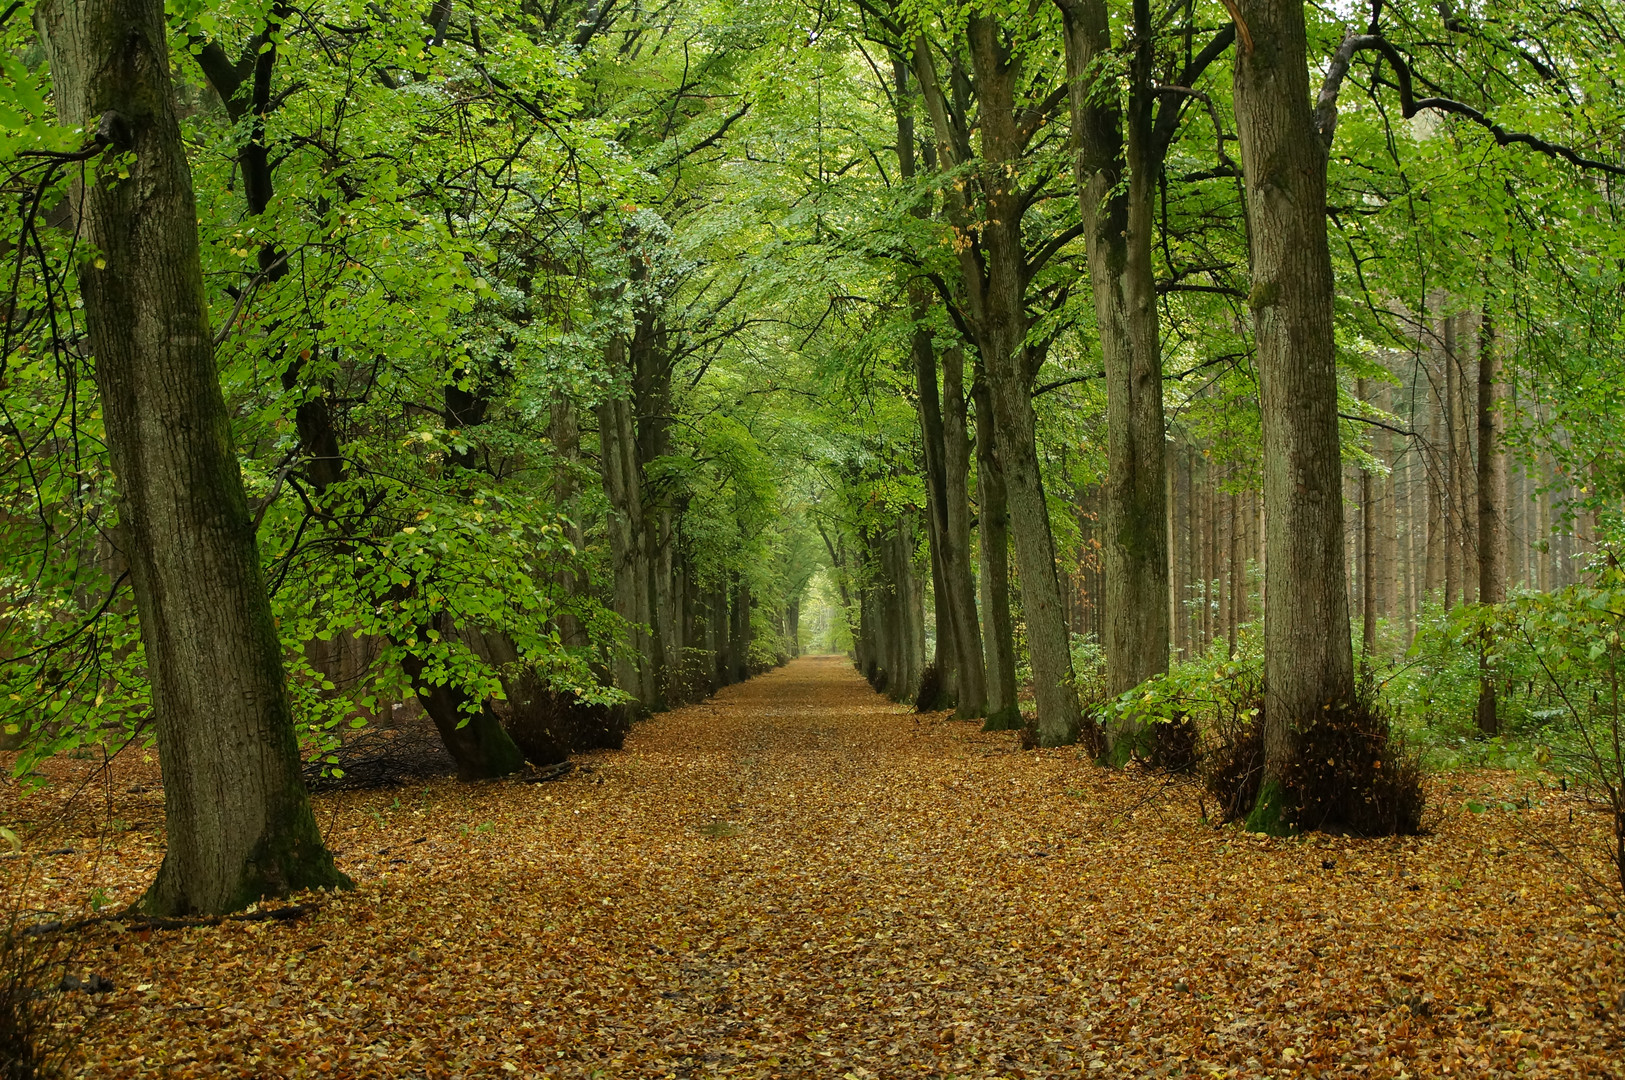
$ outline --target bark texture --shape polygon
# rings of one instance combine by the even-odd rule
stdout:
[[[1310,107],[1304,14],[1300,0],[1240,0],[1236,8],[1239,38],[1234,78],[1235,105],[1249,216],[1251,291],[1248,299],[1255,323],[1261,402],[1267,560],[1264,610],[1266,686],[1264,783],[1248,825],[1271,832],[1282,829],[1281,776],[1296,753],[1298,732],[1330,706],[1352,702],[1355,688],[1343,542],[1343,511],[1333,324],[1333,278],[1326,236],[1325,197],[1326,151],[1316,131]]]
[[[1507,477],[1502,411],[1498,405],[1501,361],[1490,316],[1487,312],[1482,321],[1477,376],[1478,485],[1478,508],[1479,601],[1485,604],[1498,604],[1506,599],[1507,530],[1505,525]],[[1495,682],[1487,661],[1488,641],[1480,643],[1480,691],[1476,712],[1477,728],[1487,736],[1500,733]]]
[[[51,0],[36,10],[36,23],[51,65],[60,120],[98,133],[107,146],[133,156],[128,178],[96,177],[75,198],[82,235],[101,255],[82,270],[85,309],[112,461],[120,488],[120,531],[129,562],[148,668],[165,791],[167,845],[164,860],[140,906],[155,914],[220,913],[299,888],[348,885],[323,844],[304,788],[276,633],[266,595],[226,407],[219,387],[197,244],[195,199],[171,94],[163,5],[155,0]]]
[[[1055,561],[1055,550],[1037,452],[1031,385],[1037,364],[1026,339],[1029,323],[1026,301],[1028,269],[1021,228],[1026,202],[1016,176],[1029,137],[1016,98],[1022,67],[994,18],[977,14],[969,19],[967,37],[979,108],[980,172],[980,256],[964,262],[971,320],[987,378],[998,441],[996,457],[1005,484],[1021,588],[1037,715],[1035,733],[1039,745],[1052,746],[1075,742],[1081,728],[1081,714],[1071,666],[1069,635]],[[938,154],[945,162],[963,163],[962,143],[948,114],[926,42],[917,43],[914,61],[938,138]],[[967,241],[974,227],[962,205],[954,215],[956,227]]]
[[[978,515],[980,564],[979,593],[985,630],[983,642],[987,690],[987,709],[984,730],[1011,730],[1021,727],[1017,698],[1013,619],[1009,595],[1009,521],[1004,484],[995,452],[997,439],[992,413],[991,396],[982,377],[978,376],[973,385],[973,399],[976,405],[976,451],[978,466]]]
[[[1116,695],[1167,669],[1170,628],[1167,603],[1169,575],[1160,344],[1151,248],[1156,155],[1152,142],[1150,67],[1153,32],[1144,0],[1135,5],[1136,35],[1126,129],[1115,86],[1098,86],[1112,44],[1105,0],[1058,0],[1063,15],[1077,184],[1085,231],[1090,277],[1106,375],[1108,463],[1103,527],[1106,613],[1104,642],[1108,693]],[[1133,752],[1140,734],[1132,725],[1107,731],[1109,758],[1121,762]]]

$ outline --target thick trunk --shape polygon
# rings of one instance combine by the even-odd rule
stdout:
[[[1107,691],[1115,696],[1167,669],[1170,640],[1167,598],[1169,586],[1165,464],[1159,332],[1151,251],[1152,199],[1156,177],[1152,159],[1150,78],[1151,26],[1137,26],[1126,141],[1116,91],[1101,94],[1095,84],[1111,46],[1107,7],[1103,0],[1064,0],[1063,13],[1077,180],[1088,254],[1090,277],[1106,375],[1108,460],[1104,525]],[[1132,753],[1142,733],[1129,726],[1107,731],[1109,758],[1120,763]],[[1136,5],[1137,24],[1144,5]]]
[[[1486,604],[1499,604],[1506,599],[1507,530],[1505,526],[1507,474],[1504,447],[1503,414],[1497,403],[1500,390],[1500,359],[1491,319],[1487,311],[1482,322],[1477,375],[1478,507],[1479,601]],[[1488,641],[1480,645],[1480,691],[1477,708],[1477,727],[1485,735],[1499,734],[1500,729],[1494,681],[1487,662]]]
[[[1343,515],[1333,323],[1333,278],[1326,236],[1325,195],[1326,155],[1311,119],[1303,6],[1299,0],[1240,0],[1238,17],[1249,29],[1236,55],[1234,97],[1248,208],[1252,283],[1249,301],[1255,324],[1261,404],[1264,486],[1267,513],[1265,766],[1259,801],[1248,821],[1252,827],[1276,832],[1284,826],[1282,776],[1297,752],[1297,735],[1331,706],[1351,703],[1355,690],[1343,547]]]
[[[983,639],[988,693],[984,730],[1012,730],[1021,726],[1017,698],[1014,629],[1009,594],[1009,521],[1004,484],[995,452],[996,442],[991,400],[984,379],[978,376],[972,386],[976,410],[976,450],[978,465],[978,513],[980,565],[980,595],[984,633]]]
[[[140,905],[154,914],[219,913],[297,889],[348,884],[323,844],[304,787],[276,632],[266,594],[225,403],[217,379],[197,242],[195,200],[171,94],[163,5],[155,0],[84,0],[42,4],[35,17],[50,63],[61,122],[98,133],[113,151],[130,153],[128,177],[88,184],[74,201],[85,240],[102,258],[81,268],[90,347],[120,499],[120,531],[129,563],[148,670],[164,786],[167,846],[161,867]]]
[[[449,683],[436,683],[427,675],[434,667],[423,657],[408,651],[402,662],[402,667],[426,713],[434,724],[444,744],[456,763],[460,780],[468,781],[506,776],[524,767],[524,756],[507,732],[489,702],[477,702],[464,690]],[[443,640],[452,633],[449,619],[440,615],[435,621],[435,632]],[[418,633],[420,643],[430,641],[429,628],[420,626]]]

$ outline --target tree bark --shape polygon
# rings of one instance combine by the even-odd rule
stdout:
[[[605,525],[609,536],[614,609],[627,626],[627,648],[616,655],[611,665],[616,685],[649,709],[657,697],[653,682],[650,633],[651,609],[649,594],[650,572],[646,551],[641,478],[631,404],[623,397],[608,397],[595,407],[599,428],[599,458],[603,487],[610,506]],[[625,341],[617,337],[606,350],[609,370],[617,370],[625,361]]]
[[[1248,208],[1252,287],[1248,300],[1255,322],[1260,387],[1267,542],[1265,613],[1265,765],[1259,799],[1247,821],[1251,829],[1277,833],[1286,827],[1282,776],[1297,752],[1298,734],[1331,707],[1353,702],[1355,687],[1343,547],[1343,515],[1333,323],[1333,279],[1326,234],[1326,152],[1316,133],[1310,108],[1305,21],[1301,0],[1238,0],[1238,22],[1246,25],[1235,63],[1234,97]]]
[[[1373,662],[1377,640],[1377,559],[1379,510],[1375,501],[1376,485],[1371,468],[1361,468],[1360,478],[1361,548],[1360,590],[1362,621],[1362,661],[1364,677],[1369,680],[1373,677]],[[1362,378],[1357,381],[1357,396],[1362,401],[1370,401],[1368,382]]]
[[[549,436],[558,459],[554,468],[552,484],[554,501],[564,516],[564,535],[577,553],[585,549],[585,538],[580,524],[577,503],[580,436],[575,404],[566,395],[558,395],[550,404]],[[560,612],[556,619],[561,645],[573,649],[586,649],[589,643],[585,628],[574,612]],[[571,564],[557,570],[557,580],[562,594],[572,597],[585,595],[585,583]]]
[[[1460,582],[1462,531],[1458,427],[1461,419],[1458,412],[1459,397],[1457,375],[1455,319],[1446,314],[1442,317],[1443,413],[1446,444],[1444,462],[1444,550],[1443,554],[1444,594],[1443,609],[1448,612],[1457,605],[1461,591]]]
[[[983,230],[986,278],[977,320],[999,436],[997,450],[1007,493],[1034,686],[1037,743],[1043,747],[1074,743],[1081,729],[1081,713],[1071,665],[1070,646],[1055,563],[1055,550],[1037,451],[1036,424],[1030,393],[1035,361],[1027,345],[1026,262],[1021,233],[1022,197],[1013,166],[1021,154],[1015,95],[1021,65],[1003,41],[996,22],[988,16],[972,16],[967,29],[981,110],[981,159],[994,167],[984,170],[982,181],[988,219]]]
[[[1502,410],[1498,407],[1501,361],[1495,338],[1493,321],[1486,310],[1482,320],[1477,373],[1478,505],[1479,602],[1486,604],[1501,604],[1506,598],[1507,536],[1505,502],[1507,482]],[[1478,730],[1485,735],[1499,735],[1500,727],[1494,680],[1487,661],[1488,635],[1479,645],[1480,689],[1476,713]]]
[[[323,844],[305,792],[281,659],[233,441],[230,418],[218,382],[198,249],[195,198],[171,92],[163,5],[155,0],[49,0],[36,11],[36,23],[51,66],[60,121],[92,133],[113,151],[132,154],[127,179],[97,178],[74,198],[84,238],[101,257],[81,269],[90,347],[120,499],[120,531],[129,563],[151,688],[165,797],[167,848],[156,878],[139,904],[150,914],[220,913],[296,889],[350,885]]]
[[[1070,647],[1038,457],[1031,390],[1037,359],[1027,344],[1026,292],[1028,269],[1021,228],[1026,204],[1016,176],[1027,138],[1017,113],[1016,90],[1021,78],[1021,61],[1007,46],[993,17],[974,15],[968,21],[968,41],[980,111],[979,215],[987,219],[974,221],[964,195],[948,193],[953,223],[965,246],[960,253],[971,324],[989,388],[998,440],[997,454],[1013,528],[1037,710],[1036,737],[1041,746],[1075,742],[1082,722],[1071,669]],[[963,164],[970,151],[949,117],[927,42],[916,39],[913,59],[937,136],[939,157],[951,165]]]
[[[1090,279],[1106,374],[1108,463],[1103,534],[1104,538],[1107,690],[1115,696],[1168,669],[1170,638],[1167,604],[1169,573],[1160,342],[1151,250],[1152,200],[1157,173],[1152,133],[1151,61],[1154,36],[1147,3],[1134,4],[1135,27],[1126,139],[1115,86],[1103,91],[1098,82],[1112,67],[1102,64],[1112,50],[1105,0],[1058,0],[1063,15],[1077,185],[1084,223]],[[1107,731],[1107,758],[1120,764],[1133,754],[1144,733],[1130,723]]]
[[[969,496],[970,451],[966,397],[963,384],[965,357],[957,346],[944,352],[942,385],[944,461],[944,570],[948,595],[952,603],[957,659],[955,716],[961,720],[983,717],[988,709],[988,692],[981,631],[978,624],[975,580],[971,564],[971,522]]]
[[[995,451],[997,438],[992,413],[991,395],[979,373],[973,384],[972,394],[976,409],[976,451],[978,466],[978,511],[980,566],[980,589],[988,695],[987,711],[983,731],[1013,730],[1022,726],[1017,700],[1014,628],[1009,593],[1009,522],[1004,483]]]

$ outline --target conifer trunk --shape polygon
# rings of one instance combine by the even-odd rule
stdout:
[[[348,885],[323,844],[305,791],[281,659],[225,404],[218,381],[198,249],[195,199],[171,94],[164,8],[157,0],[49,0],[36,11],[36,24],[49,58],[60,120],[95,133],[112,151],[131,154],[128,178],[94,178],[74,200],[83,237],[100,258],[81,267],[86,318],[111,458],[120,491],[120,534],[128,558],[151,687],[165,799],[167,848],[156,878],[140,903],[149,914],[223,913],[294,889]]]

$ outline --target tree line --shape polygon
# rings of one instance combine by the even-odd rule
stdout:
[[[24,0],[5,13],[6,207],[4,676],[21,777],[50,754],[155,737],[164,771],[170,849],[144,905],[153,912],[221,911],[284,890],[342,883],[310,814],[301,761],[336,763],[341,736],[415,700],[468,780],[618,742],[637,716],[698,699],[800,650],[802,610],[823,596],[860,670],[889,694],[1054,746],[1087,740],[1107,765],[1160,758],[1171,725],[1119,704],[1184,660],[1259,639],[1259,759],[1241,818],[1269,832],[1304,823],[1300,746],[1331,731],[1373,733],[1371,675],[1437,609],[1567,584],[1610,527],[1620,481],[1607,437],[1618,300],[1617,98],[1606,75],[1621,49],[1611,5],[1481,9],[1373,4],[1356,25],[1298,3],[1063,0],[1016,9],[852,3],[382,5]],[[1479,727],[1496,731],[1507,690],[1489,645],[1478,648]]]

